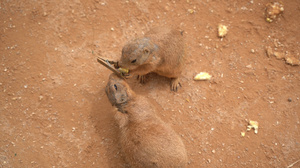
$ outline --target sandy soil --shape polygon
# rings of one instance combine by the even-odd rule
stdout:
[[[157,114],[181,136],[187,148],[190,167],[285,167],[300,159],[300,67],[288,65],[285,61],[266,54],[266,46],[299,60],[300,18],[300,4],[298,0],[283,1],[285,13],[272,23],[266,22],[264,15],[265,5],[271,0],[223,1],[210,0],[202,1],[189,0],[175,1],[160,0],[152,1],[141,0],[115,1],[96,0],[80,1],[28,1],[2,0],[0,4],[0,32],[1,38],[0,53],[1,57],[0,74],[0,167],[6,168],[43,167],[102,167],[126,167],[119,149],[117,132],[118,128],[113,118],[113,108],[109,103],[104,90],[110,71],[96,62],[97,54],[115,60],[120,57],[122,47],[128,40],[141,35],[154,26],[175,25],[185,30],[187,64],[182,76],[182,88],[176,93],[170,91],[169,79],[151,74],[146,84],[140,84],[134,79],[127,80],[137,93],[146,96],[158,110]],[[243,138],[240,133],[246,130],[249,120],[259,121],[258,135],[251,130]],[[193,77],[201,71],[214,75],[211,81],[194,81]],[[217,27],[220,22],[228,26],[229,32],[223,39],[217,37]],[[295,163],[294,167],[300,167],[300,163]]]

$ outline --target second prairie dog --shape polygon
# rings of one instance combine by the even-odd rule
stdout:
[[[158,27],[151,30],[144,35],[144,37],[135,39],[129,42],[124,46],[122,50],[122,54],[121,58],[119,62],[119,66],[123,68],[129,69],[129,73],[135,74],[139,75],[141,82],[144,82],[144,75],[153,72],[166,77],[171,78],[171,90],[176,91],[179,86],[181,86],[179,79],[184,66],[184,40],[182,32],[178,30],[165,27]]]
[[[187,163],[187,155],[185,147],[181,139],[170,126],[165,123],[157,116],[150,103],[142,96],[137,95],[134,93],[126,82],[115,74],[110,74],[109,81],[106,87],[106,93],[111,104],[119,108],[115,115],[115,118],[119,126],[120,132],[120,137],[119,139],[122,151],[126,161],[134,168],[152,168],[156,167],[163,168],[169,168],[173,167],[182,168],[186,167]]]

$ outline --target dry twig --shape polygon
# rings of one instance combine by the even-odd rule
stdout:
[[[287,168],[291,168],[292,167],[300,161],[300,159],[296,161],[288,166],[287,167]]]

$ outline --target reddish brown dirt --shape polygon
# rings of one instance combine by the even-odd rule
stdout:
[[[143,86],[133,79],[127,80],[137,93],[146,96],[158,110],[158,115],[181,135],[188,151],[189,167],[285,167],[300,159],[300,67],[288,65],[283,61],[266,55],[265,48],[269,46],[294,57],[299,60],[300,18],[300,3],[296,0],[283,1],[285,10],[282,16],[272,23],[266,22],[264,16],[265,5],[270,0],[226,1],[209,0],[205,1],[168,1],[164,0],[150,1],[143,0],[139,1],[132,0],[113,2],[101,0],[68,2],[55,0],[51,1],[12,1],[0,1],[0,32],[1,38],[0,53],[1,57],[0,72],[0,167],[126,167],[117,142],[117,127],[113,118],[113,108],[109,103],[104,90],[110,71],[96,62],[97,52],[105,57],[116,60],[120,57],[122,46],[129,40],[144,33],[152,27],[172,24],[185,30],[187,58],[187,64],[182,76],[182,87],[178,93],[170,92],[168,79],[152,74]],[[252,131],[246,132],[246,137],[241,137],[241,132],[246,131],[249,119],[259,121],[258,135]],[[213,75],[212,81],[193,81],[193,76],[202,70]],[[217,26],[220,22],[227,25],[229,30],[228,34],[224,39],[217,38]],[[296,163],[293,167],[300,167],[300,163]],[[194,8],[194,13],[187,12]]]

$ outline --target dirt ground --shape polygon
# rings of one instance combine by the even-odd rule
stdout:
[[[251,167],[300,167],[300,162],[291,165],[300,158],[300,66],[292,66],[275,57],[266,55],[266,47],[300,60],[300,4],[298,0],[283,1],[284,7],[283,15],[271,23],[266,22],[264,14],[265,6],[270,0],[225,1],[209,0],[202,1],[188,0],[177,1],[159,0],[153,1],[139,0],[107,1],[103,0],[73,1],[31,1],[2,0],[0,4],[0,33],[1,37],[0,52],[1,57],[0,74],[0,167],[7,168],[44,167],[98,167],[105,168],[126,167],[118,142],[118,128],[113,118],[114,113],[104,91],[110,71],[96,61],[97,54],[116,61],[120,56],[122,48],[127,41],[141,35],[153,27],[167,25],[176,26],[185,31],[186,55],[187,59],[186,66],[181,78],[182,88],[176,93],[170,91],[168,79],[154,74],[150,75],[146,84],[140,84],[134,78],[127,81],[135,92],[144,96],[158,109],[157,114],[181,136],[187,149],[189,160],[189,167]],[[194,81],[193,77],[201,71],[210,73],[214,77],[209,81]],[[228,34],[222,39],[217,37],[217,27],[220,23],[228,26]],[[259,121],[258,135],[252,131],[246,131],[249,120]],[[241,136],[241,132],[246,132],[245,137]]]

